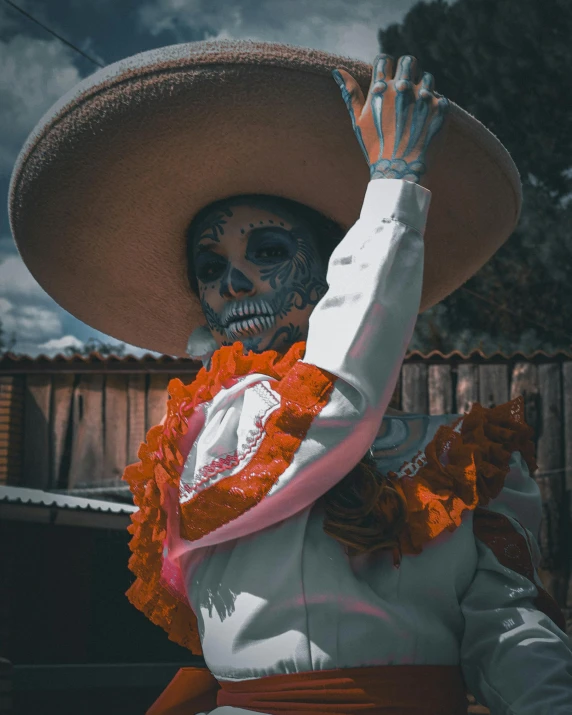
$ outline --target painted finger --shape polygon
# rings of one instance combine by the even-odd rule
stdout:
[[[393,78],[394,64],[394,58],[387,54],[380,54],[376,56],[373,64],[372,79],[372,84],[378,81],[388,80]]]
[[[355,120],[360,117],[365,103],[365,99],[362,91],[358,83],[349,73],[342,69],[336,69],[332,71],[332,75],[340,88],[344,101],[349,112]]]
[[[419,90],[418,95],[421,100],[426,101],[432,100],[435,96],[433,92],[435,84],[434,78],[432,74],[426,72],[424,73],[421,81]]]
[[[449,102],[446,98],[442,97],[437,104],[437,113],[434,114],[430,122],[424,142],[424,150],[425,152],[434,137],[442,128],[450,107]]]
[[[417,69],[417,62],[416,58],[410,55],[405,55],[400,57],[397,64],[397,69],[395,75],[395,80],[404,80],[411,81],[415,78]]]
[[[429,92],[433,92],[435,87],[435,80],[432,74],[428,72],[424,72],[421,81],[421,87]]]
[[[409,135],[406,147],[403,156],[408,156],[416,151],[419,145],[422,134],[426,126],[428,120],[430,103],[421,99],[422,100],[415,103]],[[421,89],[419,95],[421,97]]]
[[[343,70],[336,69],[332,71],[332,75],[338,85],[339,86],[351,120],[353,130],[362,151],[369,164],[369,155],[365,146],[361,130],[357,120],[361,115],[362,110],[365,103],[365,99],[359,85],[356,81],[350,74]]]
[[[395,87],[397,94],[395,101],[395,146],[396,150],[400,146],[402,141],[409,143],[410,125],[410,107],[415,101],[415,96],[413,90],[413,83],[411,79],[412,73],[416,67],[416,60],[411,56],[407,55],[400,58],[398,64],[395,79]]]

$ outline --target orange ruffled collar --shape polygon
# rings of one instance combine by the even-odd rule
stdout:
[[[408,519],[400,538],[401,553],[419,554],[424,545],[446,531],[452,532],[460,525],[463,512],[485,506],[501,492],[508,472],[511,455],[515,452],[521,453],[531,473],[537,468],[534,456],[533,429],[524,422],[524,399],[520,397],[512,401],[492,408],[484,408],[478,403],[474,404],[471,411],[453,425],[440,427],[432,441],[425,448],[426,463],[415,474],[401,477],[391,473],[394,488],[401,490],[407,504]]]
[[[178,379],[171,380],[168,387],[167,415],[163,425],[151,427],[137,454],[141,461],[126,468],[123,478],[129,485],[138,511],[132,515],[129,568],[137,578],[127,593],[129,600],[153,622],[163,627],[171,639],[197,653],[201,653],[195,617],[188,603],[181,601],[161,578],[163,546],[167,535],[166,495],[169,488],[177,489],[184,458],[179,446],[187,431],[190,414],[197,405],[210,400],[223,388],[231,385],[236,379],[252,373],[259,373],[281,380],[304,355],[305,343],[297,343],[283,356],[273,351],[243,355],[241,343],[214,352],[209,370],[202,367],[193,383],[185,385]],[[508,470],[512,452],[521,451],[532,472],[535,468],[532,429],[524,423],[524,401],[518,398],[506,404],[488,410],[477,403],[458,425],[441,427],[434,438],[425,448],[426,463],[412,476],[388,475],[407,503],[408,517],[400,537],[399,551],[403,554],[419,554],[424,545],[446,531],[451,532],[459,526],[464,512],[486,504],[501,492]],[[389,505],[383,516],[389,520],[398,518]]]

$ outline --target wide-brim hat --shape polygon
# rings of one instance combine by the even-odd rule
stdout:
[[[187,227],[196,213],[210,202],[233,195],[260,193],[290,198],[316,209],[347,229],[358,219],[370,172],[352,129],[349,115],[330,70],[344,67],[367,93],[371,78],[371,65],[355,60],[301,47],[245,41],[212,41],[177,45],[146,52],[108,66],[84,80],[52,107],[33,131],[16,162],[10,189],[10,221],[18,250],[35,279],[63,308],[93,327],[120,340],[155,351],[183,356],[190,332],[204,321],[199,302],[188,285],[185,244]],[[433,193],[427,228],[422,311],[440,301],[474,274],[494,253],[514,229],[522,205],[519,175],[506,149],[479,121],[452,103],[444,149],[435,161],[426,183]]]

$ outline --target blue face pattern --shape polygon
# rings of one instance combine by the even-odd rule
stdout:
[[[283,352],[294,343],[307,338],[309,315],[327,290],[326,267],[320,257],[310,230],[301,222],[252,204],[228,204],[206,217],[194,239],[193,252],[193,263],[201,304],[208,326],[219,345],[230,345],[237,341],[242,342],[246,349],[258,352],[271,349]]]

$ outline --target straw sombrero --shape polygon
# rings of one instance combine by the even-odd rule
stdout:
[[[189,289],[186,274],[185,230],[197,211],[212,201],[237,194],[262,193],[290,198],[315,208],[348,229],[358,218],[370,172],[354,135],[349,116],[330,70],[345,67],[367,93],[372,67],[361,62],[313,50],[283,45],[243,41],[209,42],[174,45],[137,55],[94,73],[62,98],[40,121],[21,152],[12,177],[10,193],[10,222],[20,254],[39,284],[65,309],[94,328],[129,343],[173,355],[184,356],[189,334],[203,319],[198,301]],[[513,231],[520,211],[521,193],[518,173],[507,151],[482,124],[454,104],[450,116],[445,148],[427,180],[433,193],[427,230],[422,311],[456,289],[487,261]]]

